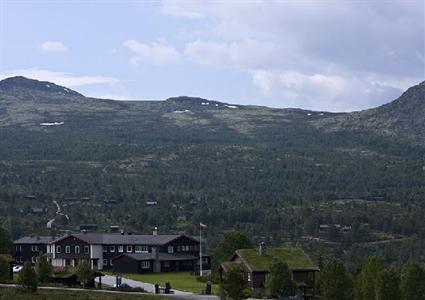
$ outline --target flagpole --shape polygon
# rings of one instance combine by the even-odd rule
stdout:
[[[200,276],[202,277],[203,273],[202,275],[202,236],[201,231],[202,233],[202,227],[200,223],[199,225],[199,230],[200,242],[199,246],[200,245],[199,257],[200,263],[199,262],[200,268]]]

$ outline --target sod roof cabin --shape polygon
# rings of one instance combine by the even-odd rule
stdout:
[[[220,269],[221,280],[224,273],[234,269],[240,270],[243,274],[243,276],[249,287],[260,293],[264,293],[266,286],[266,278],[271,266],[274,262],[281,261],[286,262],[292,274],[293,280],[298,284],[300,297],[304,299],[313,299],[315,292],[315,274],[320,270],[312,261],[302,249],[298,248],[271,248],[267,249],[264,243],[260,243],[259,249],[242,249],[236,250],[230,260],[221,264]]]

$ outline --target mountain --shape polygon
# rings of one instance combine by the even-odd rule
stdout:
[[[249,228],[288,204],[313,203],[346,197],[383,197],[392,201],[425,199],[424,82],[409,89],[399,99],[378,108],[352,113],[334,113],[296,109],[279,109],[257,106],[247,106],[185,96],[171,98],[161,101],[118,101],[86,97],[65,87],[46,82],[16,77],[0,81],[0,191],[1,218],[5,211],[23,226],[44,226],[45,217],[32,218],[29,225],[18,213],[29,205],[23,198],[27,192],[42,196],[30,205],[50,207],[53,215],[56,208],[50,200],[80,197],[93,199],[93,209],[85,210],[70,206],[66,209],[70,219],[67,226],[76,226],[79,222],[96,223],[106,228],[110,223],[123,223],[136,230],[157,224],[175,230],[202,218],[223,230],[246,223]],[[164,209],[147,211],[144,207],[144,199],[157,198]],[[121,201],[115,210],[103,205],[104,199],[117,199]]]
[[[83,97],[82,95],[77,92],[65,87],[57,85],[53,83],[45,81],[40,81],[26,78],[22,76],[18,76],[14,77],[11,77],[0,81],[0,90],[4,93],[8,93],[17,96],[33,96],[40,95],[38,96],[59,95],[63,95]]]
[[[410,140],[411,142],[424,145],[425,143],[425,81],[410,88],[397,99],[391,102],[376,108],[343,115],[323,123],[323,129],[339,130],[341,129],[346,130],[367,131],[398,138],[405,138]]]

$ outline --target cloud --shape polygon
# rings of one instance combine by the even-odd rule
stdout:
[[[192,6],[197,4],[196,3],[184,2],[182,2],[164,1],[162,7],[162,12],[165,14],[176,17],[183,17],[191,19],[200,19],[204,18],[204,15],[192,7]]]
[[[172,63],[176,63],[179,59],[180,55],[178,51],[173,47],[168,45],[164,42],[154,42],[150,44],[146,44],[142,42],[135,40],[128,40],[124,42],[124,46],[128,48],[133,54],[130,60],[130,64],[134,66],[138,66],[141,64],[151,64],[157,66],[163,66]]]
[[[365,108],[386,102],[398,96],[402,90],[423,80],[425,76],[424,49],[425,26],[423,22],[425,4],[421,1],[416,2],[392,1],[383,5],[379,3],[350,1],[338,2],[296,1],[250,1],[249,3],[233,2],[208,2],[201,5],[196,2],[188,2],[183,6],[179,6],[172,2],[166,2],[163,7],[163,13],[183,18],[189,18],[201,25],[208,24],[207,28],[193,40],[187,42],[184,51],[185,58],[195,64],[210,68],[220,68],[248,73],[251,77],[253,85],[257,87],[265,103],[280,107],[288,105],[300,107],[341,111]],[[198,16],[204,18],[198,22],[194,16]]]
[[[114,77],[98,76],[100,75],[90,76],[78,76],[65,72],[60,72],[42,69],[19,69],[7,71],[0,73],[0,79],[15,76],[24,76],[30,78],[45,81],[49,81],[61,85],[68,87],[75,87],[91,85],[100,84],[114,84],[120,82],[120,80]]]
[[[57,41],[47,41],[39,45],[39,47],[42,51],[57,52],[67,52],[68,50],[66,46],[61,42]]]

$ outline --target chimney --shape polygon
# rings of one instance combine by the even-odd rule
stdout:
[[[264,256],[267,255],[267,251],[266,244],[263,242],[262,241],[259,245],[259,254],[260,256]]]
[[[155,227],[153,231],[153,235],[155,236],[158,235],[158,227]]]

